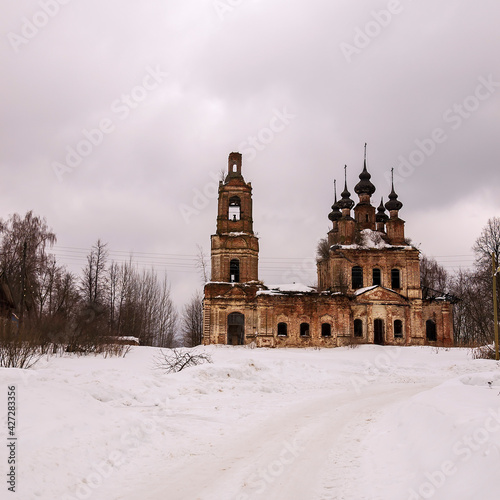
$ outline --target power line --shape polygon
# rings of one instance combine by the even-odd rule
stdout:
[[[143,268],[147,267],[160,268],[173,272],[199,273],[198,261],[200,256],[191,254],[166,253],[154,252],[141,252],[129,250],[108,250],[108,256],[110,260],[120,264],[131,262],[135,265]],[[286,271],[312,273],[316,272],[316,257],[301,257],[259,256],[259,269],[266,275],[279,275]],[[90,249],[78,247],[55,245],[51,250],[54,255],[64,263],[73,266],[85,266]],[[475,260],[474,256],[470,254],[453,254],[449,255],[429,255],[428,257],[436,260],[442,267],[452,270],[457,270],[464,267],[471,267]]]

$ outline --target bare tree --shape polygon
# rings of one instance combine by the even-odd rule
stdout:
[[[330,253],[330,246],[327,238],[322,238],[324,239],[320,239],[317,245],[317,262],[329,259]]]
[[[451,292],[461,300],[454,308],[454,319],[455,339],[457,344],[474,345],[490,344],[493,340],[493,325],[492,262],[492,252],[498,261],[500,249],[500,218],[495,217],[488,220],[487,224],[482,230],[473,247],[476,259],[474,270],[467,271],[460,270],[452,281],[452,288]]]
[[[491,287],[485,286],[485,282],[481,275],[481,271],[477,270],[467,271],[461,270],[453,277],[451,290],[453,294],[460,299],[458,303],[454,305],[454,323],[455,343],[459,345],[474,346],[487,344],[492,341],[492,310]]]
[[[108,256],[107,245],[98,239],[91,249],[90,253],[87,257],[87,264],[83,271],[83,276],[81,282],[81,288],[84,301],[90,304],[104,304],[107,294],[107,287],[108,281],[106,265]]]
[[[473,250],[476,255],[476,261],[479,267],[491,267],[492,257],[492,253],[494,253],[497,264],[500,260],[500,217],[494,217],[489,219],[486,225],[477,239],[473,247]]]
[[[186,346],[194,347],[202,343],[203,331],[203,298],[201,293],[198,290],[192,297],[189,303],[185,305],[182,317],[182,329],[183,341]]]
[[[163,281],[158,302],[157,331],[153,345],[160,347],[173,347],[176,343],[176,339],[175,335],[177,326],[178,318],[177,312],[171,298],[170,287],[168,283],[167,277],[165,274]]]
[[[4,281],[9,288],[17,310],[24,310],[24,305],[28,303],[28,312],[39,312],[40,305],[37,300],[40,296],[40,276],[46,272],[46,267],[51,264],[46,253],[47,246],[52,246],[56,241],[56,236],[48,226],[45,218],[34,215],[30,210],[23,218],[17,214],[12,215],[6,222],[0,220],[0,230],[2,234],[1,251],[1,273]]]
[[[196,266],[201,274],[203,284],[207,283],[210,279],[209,263],[206,255],[205,254],[201,245],[197,245],[198,253],[197,255]]]
[[[431,296],[436,293],[441,295],[447,293],[449,290],[449,277],[447,272],[443,266],[439,265],[435,259],[427,257],[423,254],[420,261],[420,275],[424,298]]]
[[[174,345],[177,319],[177,314],[171,296],[167,275],[161,280],[153,269],[140,272],[131,258],[128,262],[121,264],[112,263],[109,270],[109,286],[110,328],[114,335],[138,337],[142,345],[152,345],[160,347],[170,347]]]

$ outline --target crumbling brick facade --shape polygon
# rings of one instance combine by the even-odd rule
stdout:
[[[405,241],[403,220],[398,217],[402,205],[393,187],[386,204],[381,203],[376,212],[370,201],[375,189],[365,164],[355,191],[360,199],[355,208],[346,183],[340,201],[336,199],[329,217],[333,225],[328,235],[327,253],[318,260],[318,288],[294,284],[274,288],[265,286],[258,278],[258,240],[253,232],[251,184],[245,182],[241,173],[242,159],[240,153],[230,153],[227,177],[220,184],[216,235],[212,236],[211,256],[212,270],[211,281],[205,285],[203,343],[243,345],[253,343],[260,347],[334,347],[355,343],[374,343],[382,345],[453,345],[452,305],[446,296],[423,300],[420,282],[419,251]]]

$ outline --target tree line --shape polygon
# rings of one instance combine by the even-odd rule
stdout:
[[[421,282],[425,295],[430,296],[437,291],[453,296],[457,300],[454,306],[454,326],[455,346],[476,346],[492,344],[494,339],[493,300],[493,291],[492,284],[493,272],[499,266],[500,248],[500,217],[494,217],[489,220],[476,240],[472,248],[475,258],[474,266],[470,269],[460,269],[454,273],[450,274],[433,259],[422,257],[421,262]],[[492,253],[494,255],[495,267],[493,267]]]
[[[23,217],[15,213],[6,220],[0,220],[0,314],[2,339],[18,337],[20,330],[46,349],[62,349],[78,352],[97,352],[102,345],[109,345],[125,336],[139,339],[140,344],[158,347],[195,346],[202,342],[202,295],[198,290],[179,314],[174,305],[167,276],[159,276],[154,269],[141,270],[131,257],[127,262],[118,263],[110,260],[106,242],[98,240],[89,251],[81,275],[77,276],[58,263],[50,249],[56,243],[57,237],[44,219],[30,211]],[[421,255],[421,282],[424,298],[431,300],[443,295],[454,300],[454,332],[456,345],[474,346],[492,343],[494,335],[492,277],[492,253],[497,267],[500,259],[500,217],[490,218],[473,245],[475,262],[472,268],[449,273],[432,258]],[[205,282],[207,278],[207,265],[201,253],[200,266]]]
[[[90,249],[81,275],[77,276],[58,264],[56,258],[50,251],[57,239],[55,234],[44,219],[30,211],[23,217],[15,213],[6,220],[0,220],[0,314],[3,336],[18,337],[21,331],[37,344],[52,349],[62,349],[82,353],[98,351],[101,345],[111,345],[131,337],[138,339],[140,344],[158,347],[191,346],[201,343],[202,298],[200,292],[196,293],[179,315],[174,305],[167,275],[159,276],[155,269],[141,270],[131,256],[128,262],[120,263],[110,260],[107,244],[99,240]]]

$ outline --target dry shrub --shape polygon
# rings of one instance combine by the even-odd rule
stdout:
[[[361,337],[357,337],[352,335],[348,337],[346,343],[344,344],[350,348],[356,348],[365,343],[363,338]]]
[[[162,351],[155,359],[156,363],[156,368],[164,370],[167,373],[176,373],[181,371],[186,368],[206,363],[213,363],[211,356],[205,353],[200,353],[193,349],[191,351],[175,348],[174,348],[166,351]]]
[[[0,367],[28,369],[35,365],[44,354],[41,344],[42,344],[40,337],[35,329],[27,325],[20,329],[18,324],[7,320],[0,320]]]
[[[495,360],[495,356],[496,354],[494,345],[483,345],[485,346],[480,346],[472,349],[472,358],[475,359],[486,359]]]

